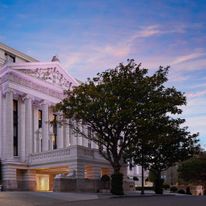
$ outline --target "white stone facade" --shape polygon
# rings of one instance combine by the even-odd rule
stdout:
[[[65,120],[63,124],[58,123],[61,116],[53,111],[53,106],[64,98],[64,91],[78,85],[78,81],[68,74],[62,67],[58,61],[48,62],[40,62],[3,44],[0,44],[0,158],[2,162],[3,180],[3,186],[5,190],[53,190],[54,178],[61,174],[71,176],[78,179],[98,179],[103,174],[112,172],[108,162],[99,155],[96,144],[90,142],[82,136],[74,134],[68,123],[70,120]],[[50,123],[55,117],[57,121],[56,125]],[[83,129],[88,130],[85,125]]]

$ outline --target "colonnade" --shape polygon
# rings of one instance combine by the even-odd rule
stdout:
[[[13,159],[14,155],[14,133],[13,124],[14,126],[13,99],[17,100],[18,104],[18,135],[18,157],[20,157],[21,161],[25,161],[30,154],[34,153],[45,152],[53,149],[52,146],[52,138],[53,136],[52,127],[50,123],[53,112],[50,108],[51,104],[45,100],[40,101],[29,95],[18,94],[15,90],[8,89],[3,93],[0,89],[0,129],[1,141],[0,152],[2,159]],[[57,114],[57,149],[63,148],[72,145],[76,145],[91,146],[91,148],[97,148],[95,143],[90,144],[87,139],[77,134],[73,134],[72,130],[69,125],[69,120],[66,120],[66,124],[60,124],[61,119],[61,115]],[[40,109],[42,112],[42,126],[40,130],[39,126],[38,112]],[[87,130],[87,126],[82,126],[82,130]]]

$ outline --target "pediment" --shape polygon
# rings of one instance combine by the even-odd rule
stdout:
[[[31,63],[17,64],[12,66],[12,69],[25,74],[31,77],[44,81],[45,83],[47,82],[51,84],[56,85],[64,89],[69,89],[74,86],[77,86],[79,83],[64,70],[59,63],[54,62],[51,62],[47,63]]]

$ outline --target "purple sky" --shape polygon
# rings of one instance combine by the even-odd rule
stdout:
[[[28,54],[42,61],[50,61],[53,55],[58,55],[61,62],[71,75],[83,81],[88,77],[92,77],[97,73],[116,66],[120,62],[125,62],[127,58],[133,58],[138,62],[142,62],[142,66],[150,68],[153,71],[161,65],[164,66],[170,65],[170,84],[185,92],[188,98],[188,105],[184,108],[184,112],[183,116],[187,119],[187,124],[193,132],[199,131],[202,145],[206,144],[206,34],[206,1],[190,0],[163,1],[153,0],[135,0],[98,0],[94,1],[88,0],[62,0],[58,1],[44,0],[0,0],[0,41]]]

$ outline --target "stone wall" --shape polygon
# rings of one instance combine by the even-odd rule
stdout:
[[[54,180],[54,191],[63,192],[97,192],[99,191],[101,187],[100,180],[90,179],[82,179],[64,178],[58,178]]]

